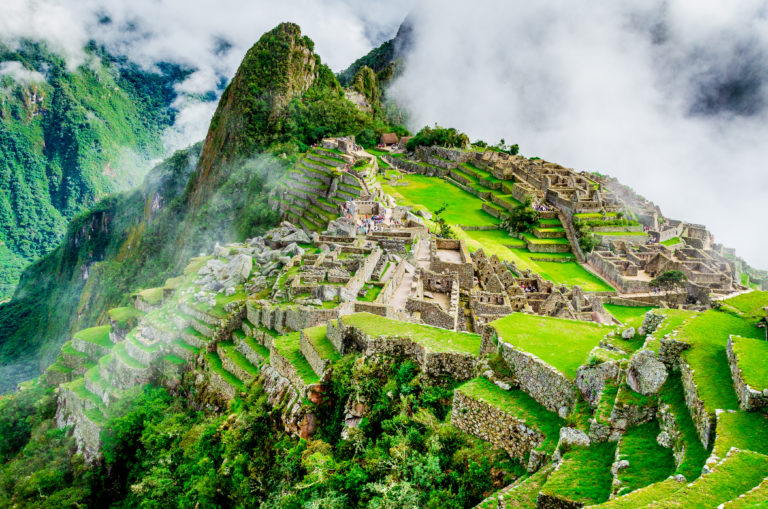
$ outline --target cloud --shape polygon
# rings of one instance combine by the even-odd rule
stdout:
[[[733,247],[752,264],[768,269],[768,236],[764,235],[768,199],[768,143],[768,26],[766,1],[630,0],[626,2],[599,1],[581,5],[563,0],[476,2],[468,9],[464,3],[430,0],[419,4],[412,15],[415,39],[403,76],[393,84],[391,95],[410,109],[412,128],[436,123],[458,127],[475,139],[519,143],[526,156],[539,156],[574,168],[611,174],[660,205],[668,217],[706,224],[719,242]]]
[[[38,82],[45,82],[46,78],[42,73],[25,68],[21,62],[15,61],[8,61],[0,63],[0,77],[5,76],[12,76],[18,83],[27,84]]]
[[[178,121],[164,138],[170,149],[183,147],[204,137],[214,106],[202,106],[189,96],[214,92],[218,97],[222,84],[233,76],[245,53],[264,32],[285,21],[298,22],[304,34],[314,39],[316,51],[333,70],[339,71],[393,34],[410,7],[412,0],[395,0],[383,6],[350,0],[329,0],[321,2],[309,0],[233,0],[214,2],[208,0],[16,0],[1,0],[0,5],[0,40],[12,44],[22,39],[43,40],[66,57],[71,69],[86,62],[82,49],[91,40],[104,45],[113,53],[126,56],[148,69],[160,62],[174,62],[197,70],[177,87],[183,96],[177,105],[182,108]]]

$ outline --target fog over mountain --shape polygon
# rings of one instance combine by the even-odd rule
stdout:
[[[563,0],[480,2],[467,9],[463,3],[426,1],[413,10],[414,42],[403,76],[394,84],[392,95],[411,110],[411,128],[434,123],[459,127],[474,138],[520,144],[523,154],[549,159],[574,168],[611,174],[660,205],[668,216],[707,224],[718,241],[733,247],[752,264],[768,269],[768,240],[764,235],[768,186],[768,143],[768,26],[765,0],[744,2],[669,0],[664,1],[594,2],[580,8]]]

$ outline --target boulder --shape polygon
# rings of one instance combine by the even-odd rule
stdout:
[[[629,328],[623,331],[621,335],[623,339],[631,339],[635,336],[636,332],[634,327],[629,327]]]
[[[311,242],[311,240],[307,234],[307,233],[300,229],[296,229],[296,230],[282,237],[281,240],[282,243],[300,243],[307,244]]]
[[[627,372],[627,383],[632,389],[641,394],[646,395],[657,393],[665,382],[668,374],[665,365],[656,358],[656,354],[650,350],[641,350],[635,354],[631,358]]]
[[[657,437],[657,442],[661,447],[668,448],[672,448],[673,445],[671,437],[666,431],[661,431]]]
[[[351,218],[342,217],[330,222],[327,229],[324,233],[324,235],[346,237],[352,237],[356,236],[357,227],[355,223]]]
[[[583,446],[585,447],[590,445],[590,440],[587,434],[578,429],[569,427],[564,427],[560,429],[559,441],[557,447],[561,452],[563,452],[572,446]]]
[[[579,366],[575,380],[575,384],[585,400],[594,408],[598,403],[607,380],[612,379],[616,379],[618,375],[618,364],[614,361],[609,361],[594,366],[586,365]]]
[[[629,461],[625,459],[624,460],[620,460],[616,462],[612,465],[611,472],[614,476],[620,471],[625,469],[629,467],[630,465]]]
[[[285,256],[292,257],[298,255],[303,255],[305,251],[304,249],[300,247],[297,243],[293,242],[283,248],[281,252]]]

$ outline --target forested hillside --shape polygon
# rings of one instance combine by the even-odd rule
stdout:
[[[126,61],[115,58],[94,46],[85,49],[85,63],[72,69],[65,60],[39,43],[25,42],[16,48],[0,45],[0,302],[11,296],[24,266],[50,251],[61,241],[69,220],[107,194],[136,186],[151,165],[150,161],[163,155],[162,131],[174,122],[175,111],[170,107],[176,95],[173,86],[188,73],[176,65],[163,65],[157,72],[148,72]]]

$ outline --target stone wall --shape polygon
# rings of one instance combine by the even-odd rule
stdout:
[[[693,379],[693,373],[689,364],[681,359],[679,365],[685,396],[685,400],[700,439],[704,448],[708,448],[714,436],[716,421],[716,417],[714,413],[708,413],[699,395],[698,390]]]
[[[490,324],[486,329],[481,347],[481,355],[495,350],[490,344],[494,335],[497,339],[499,350],[521,388],[532,397],[546,408],[557,413],[563,418],[570,413],[576,401],[577,393],[574,383],[561,372],[530,353],[524,352],[503,341]]]
[[[300,332],[300,350],[316,374],[322,379],[330,365],[330,361],[322,358],[304,332]]]
[[[470,255],[463,240],[445,239],[436,238],[430,244],[431,255],[430,270],[435,273],[448,272],[457,272],[459,276],[459,281],[461,289],[466,290],[470,290],[474,283],[474,266]],[[458,251],[461,262],[457,263],[448,262],[440,260],[437,255],[437,251],[442,249]]]
[[[490,443],[505,450],[512,458],[523,459],[534,449],[540,446],[545,438],[540,431],[504,412],[484,402],[474,399],[460,390],[455,390],[454,394],[451,418],[451,424],[458,429]]]
[[[230,373],[246,384],[249,384],[254,378],[248,371],[241,367],[231,359],[221,347],[220,345],[217,345],[217,352],[221,360],[223,368]]]
[[[732,376],[734,388],[739,399],[741,409],[749,411],[768,406],[768,388],[751,388],[744,380],[743,374],[739,364],[738,359],[733,347],[735,341],[744,341],[744,339],[730,335],[727,346],[727,356],[730,369]]]
[[[401,261],[397,266],[392,276],[386,281],[384,286],[375,301],[378,304],[388,304],[401,283],[405,273],[405,262]]]
[[[657,413],[660,429],[660,434],[665,432],[668,437],[674,455],[676,468],[679,468],[683,461],[685,456],[685,444],[676,422],[675,416],[670,406],[663,402],[659,407]]]
[[[101,444],[100,435],[101,429],[86,416],[85,412],[96,407],[90,400],[80,398],[66,386],[58,387],[57,406],[55,417],[57,427],[73,426],[73,432],[78,452],[83,454],[87,462],[98,456]]]
[[[370,278],[382,255],[382,251],[380,247],[376,246],[366,258],[362,265],[353,276],[340,291],[339,295],[341,302],[349,302],[356,301],[358,293]]]
[[[210,385],[213,390],[221,395],[225,400],[233,400],[237,394],[237,389],[222,377],[218,372],[211,370],[208,371]]]
[[[270,350],[270,365],[282,376],[289,380],[294,387],[303,394],[306,392],[306,385],[294,366],[290,361],[280,354],[274,346]]]
[[[97,344],[74,337],[71,342],[73,348],[78,351],[86,354],[91,361],[96,361],[101,357],[110,353],[110,348],[105,347]]]

